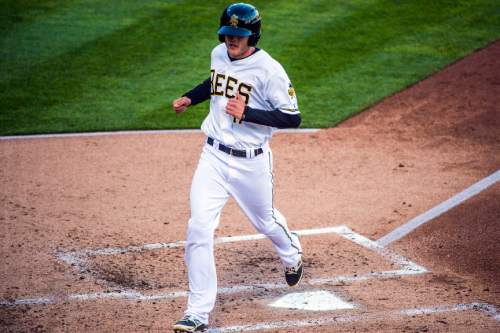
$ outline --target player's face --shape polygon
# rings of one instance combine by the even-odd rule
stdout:
[[[251,53],[251,49],[248,44],[249,37],[231,36],[225,35],[225,43],[227,47],[229,55],[233,58],[238,59],[243,58],[247,56]]]

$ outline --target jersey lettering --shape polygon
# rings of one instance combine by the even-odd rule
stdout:
[[[238,84],[238,80],[230,76],[228,76],[225,92],[225,96],[228,98],[234,98],[235,96],[236,95],[232,94],[234,91],[235,85],[232,84]]]
[[[223,83],[223,82],[225,79],[226,78],[224,74],[219,74],[219,73],[215,75],[214,91],[214,95],[222,96],[224,95],[224,91],[223,90],[219,90],[219,87],[222,87]]]
[[[217,73],[212,68],[211,73],[211,95],[222,96],[229,98],[234,98],[236,95],[236,91],[239,92],[240,96],[243,97],[246,105],[249,103],[250,95],[252,90],[252,86],[239,81],[239,80],[229,75]]]
[[[215,70],[211,69],[213,70],[210,70],[211,76],[210,74],[211,89],[210,94],[213,95],[214,95],[214,91],[215,91],[213,84],[214,82]]]
[[[253,87],[244,83],[240,83],[238,89],[240,96],[244,97],[245,101],[245,103],[247,106],[250,98],[250,93]]]

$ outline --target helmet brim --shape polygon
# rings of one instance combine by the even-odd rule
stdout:
[[[252,32],[249,30],[244,28],[238,27],[227,26],[223,26],[218,30],[218,34],[221,35],[236,36],[243,37],[247,37],[252,35]]]

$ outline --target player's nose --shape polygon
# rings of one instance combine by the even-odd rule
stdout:
[[[238,37],[240,36],[234,36],[228,35],[228,40],[231,42],[238,42],[240,38]]]

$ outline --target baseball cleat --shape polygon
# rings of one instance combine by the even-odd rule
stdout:
[[[175,333],[188,332],[203,332],[207,330],[208,326],[197,319],[191,315],[185,315],[181,320],[177,321],[175,325],[174,324],[173,329]]]
[[[297,265],[293,267],[289,267],[285,269],[285,278],[287,283],[290,287],[294,287],[295,286],[301,281],[303,274],[303,263],[301,259]]]

